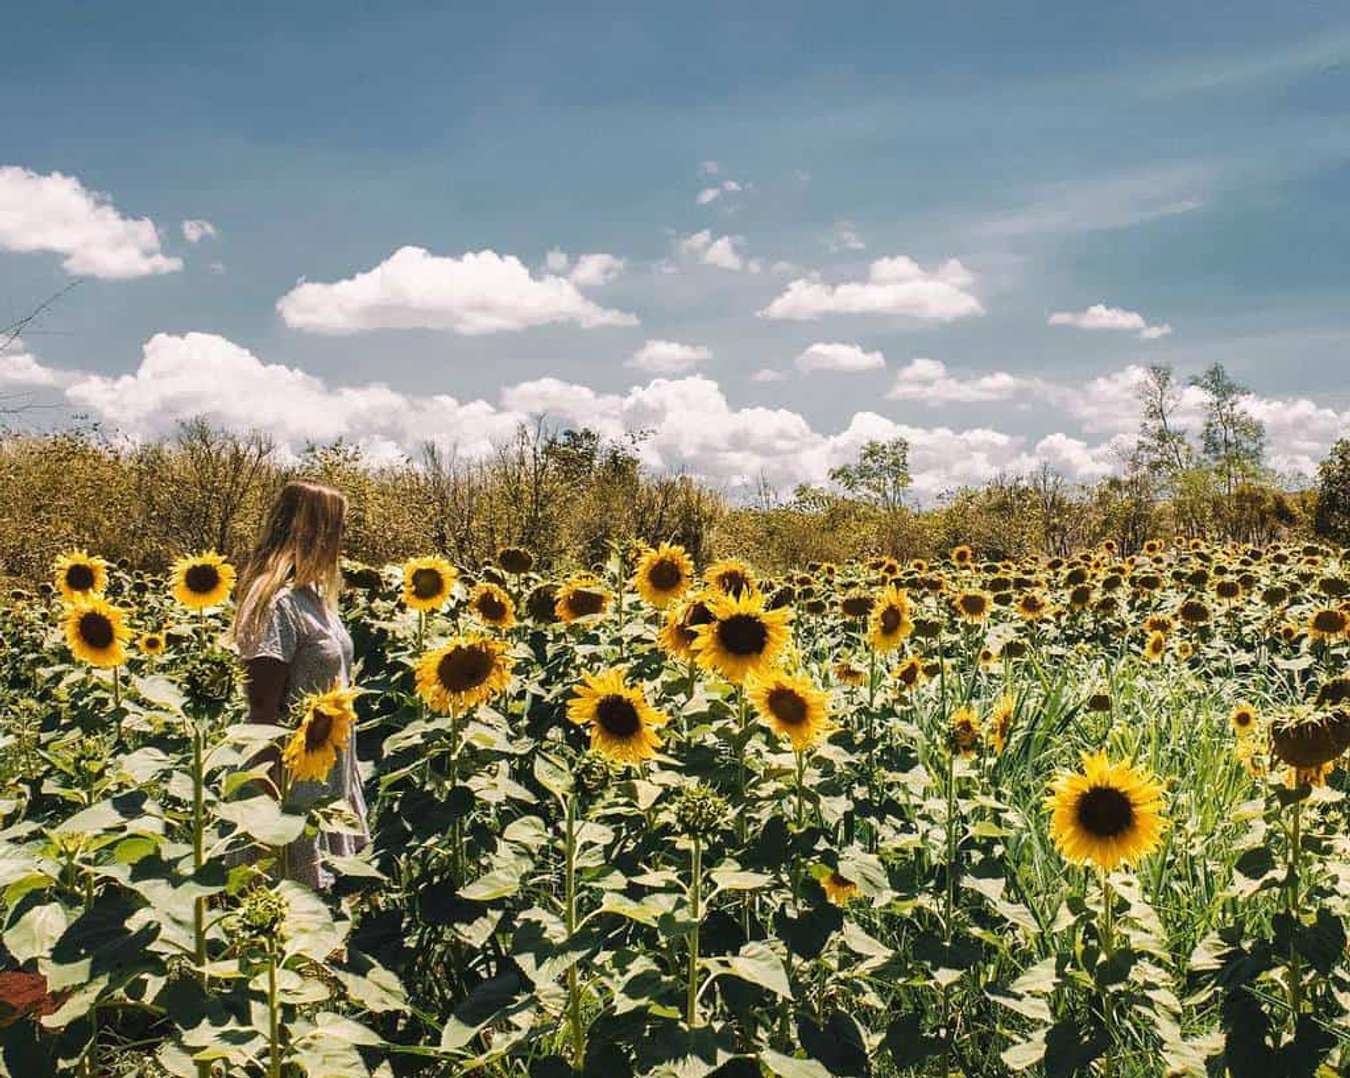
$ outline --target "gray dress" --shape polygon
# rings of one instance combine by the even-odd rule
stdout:
[[[286,703],[290,705],[309,693],[327,691],[337,682],[345,686],[350,683],[354,644],[338,616],[331,612],[313,587],[283,588],[274,599],[265,622],[256,639],[240,642],[241,658],[273,657],[289,665]],[[288,846],[289,876],[316,889],[327,889],[334,876],[319,863],[322,852],[342,856],[355,855],[369,843],[367,808],[357,768],[355,730],[347,748],[338,750],[336,765],[325,782],[307,781],[292,785],[290,804],[303,807],[325,797],[343,797],[360,822],[361,835],[325,831],[314,837],[302,836]]]

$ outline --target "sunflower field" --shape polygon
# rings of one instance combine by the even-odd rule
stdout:
[[[348,565],[340,610],[356,646],[356,683],[299,701],[280,725],[249,723],[240,661],[228,642],[235,568],[213,553],[186,555],[167,576],[124,569],[80,550],[63,555],[43,588],[13,591],[0,605],[0,1069],[9,1074],[351,1076],[774,1075],[786,1078],[881,1075],[1330,1076],[1350,1072],[1350,848],[1344,763],[1350,744],[1350,566],[1338,549],[1290,543],[1250,549],[1179,540],[995,563],[962,546],[940,562],[817,564],[767,580],[739,560],[697,566],[681,547],[617,548],[585,574],[544,575],[523,548],[469,569],[432,555],[385,568]],[[299,837],[357,831],[345,801],[293,804],[289,783],[328,775],[340,750],[356,750],[372,839],[357,855],[324,855],[333,886],[317,892],[287,876],[285,848]]]

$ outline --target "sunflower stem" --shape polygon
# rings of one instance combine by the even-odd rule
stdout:
[[[698,982],[701,912],[701,883],[702,859],[701,838],[696,834],[692,836],[691,875],[688,894],[692,924],[689,935],[689,948],[686,993],[686,1006],[687,1024],[691,1030],[699,1025],[698,1006]]]
[[[1286,890],[1287,910],[1290,921],[1296,924],[1299,917],[1302,850],[1302,835],[1301,820],[1303,801],[1299,800],[1293,805],[1293,818],[1290,832],[1289,857],[1286,878]],[[1288,992],[1291,1029],[1296,1028],[1302,1003],[1302,984],[1301,959],[1293,940],[1291,931],[1288,971]]]
[[[269,1047],[268,1070],[269,1078],[281,1078],[281,1064],[279,1006],[277,984],[276,941],[274,936],[269,935],[267,942],[267,988],[269,1019]]]
[[[577,922],[576,852],[576,798],[570,794],[564,798],[565,820],[565,925],[569,939],[576,932]],[[568,1016],[573,1048],[574,1068],[579,1071],[583,1069],[585,1058],[585,1033],[582,1023],[579,975],[575,962],[567,970]]]
[[[1101,940],[1104,966],[1108,967],[1113,960],[1114,948],[1114,895],[1107,871],[1102,868],[1100,875],[1103,907],[1102,911]],[[1103,986],[1103,1016],[1107,1042],[1104,1060],[1104,1075],[1108,1078],[1114,1073],[1113,1055],[1115,1034],[1114,1000],[1109,986]]]

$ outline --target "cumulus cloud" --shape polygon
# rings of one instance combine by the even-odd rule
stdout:
[[[712,353],[707,347],[692,345],[661,339],[648,339],[626,362],[625,366],[653,373],[680,373],[694,369],[699,363],[711,358]]]
[[[965,378],[951,375],[943,362],[919,356],[897,372],[894,382],[887,394],[888,399],[921,401],[931,405],[1006,400],[1019,393],[1036,388],[1040,383],[1001,371]]]
[[[49,252],[65,256],[61,266],[67,273],[107,279],[129,279],[180,271],[183,260],[161,254],[159,233],[151,219],[124,217],[112,203],[110,196],[85,188],[78,178],[55,172],[43,175],[18,166],[0,166],[0,249],[18,252]]]
[[[599,306],[584,296],[574,282],[550,272],[536,278],[518,258],[488,250],[466,253],[459,258],[433,255],[425,249],[406,245],[369,271],[332,283],[303,282],[279,299],[276,306],[287,326],[324,334],[350,334],[379,329],[435,329],[470,335],[520,330],[548,324],[569,323],[585,328],[638,324],[635,315]],[[587,272],[594,277],[594,264]]]
[[[786,372],[771,368],[758,368],[751,376],[751,380],[756,383],[774,383],[784,381],[788,377]]]
[[[620,274],[625,266],[625,260],[608,253],[601,252],[584,254],[579,256],[569,276],[569,280],[580,288],[598,287],[608,283]]]
[[[808,373],[818,371],[859,372],[885,368],[885,359],[880,351],[869,352],[854,344],[821,342],[812,344],[796,357],[795,364],[800,371]]]
[[[884,314],[904,316],[925,321],[947,322],[984,313],[979,300],[968,290],[974,282],[974,276],[956,259],[948,260],[932,270],[926,270],[913,260],[904,255],[872,261],[867,280],[831,285],[815,278],[799,278],[790,282],[785,290],[758,314],[768,319],[813,320],[828,314]]]
[[[21,340],[10,341],[8,348],[0,351],[0,387],[48,388],[61,386],[70,382],[71,374],[44,365],[33,355],[26,350]]]
[[[728,179],[718,184],[701,188],[696,197],[696,204],[701,205],[706,205],[727,194],[740,193],[744,187],[737,181]]]
[[[760,267],[757,261],[745,258],[743,251],[744,237],[727,235],[715,237],[710,229],[704,229],[678,239],[676,246],[679,255],[693,258],[704,264],[732,271],[749,270],[757,273]]]
[[[1136,332],[1141,339],[1148,340],[1156,339],[1172,334],[1172,327],[1168,323],[1149,324],[1144,316],[1137,312],[1098,303],[1078,312],[1068,311],[1053,312],[1047,320],[1050,326],[1068,326],[1086,330],[1125,331]]]
[[[207,219],[186,219],[181,222],[181,227],[184,238],[190,243],[194,245],[207,238],[217,238],[218,232],[215,225]]]

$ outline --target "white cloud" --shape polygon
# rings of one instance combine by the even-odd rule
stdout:
[[[751,380],[756,383],[774,383],[784,381],[788,376],[786,372],[771,368],[758,368],[751,376]]]
[[[791,281],[785,291],[759,312],[761,317],[775,319],[812,320],[831,313],[877,314],[899,315],[927,321],[947,322],[984,313],[979,300],[967,290],[974,282],[973,276],[957,259],[951,259],[929,272],[905,255],[872,261],[866,281],[829,285],[817,279],[801,278]]]
[[[1005,400],[1021,392],[1036,388],[1039,383],[1033,379],[1026,379],[1001,371],[965,378],[952,376],[943,362],[919,356],[897,372],[894,383],[886,395],[888,399],[921,401],[931,405],[958,403],[970,403]]]
[[[570,264],[570,258],[566,252],[556,247],[551,249],[546,253],[545,260],[546,269],[551,273],[560,275],[566,272]]]
[[[743,237],[726,235],[715,238],[710,229],[705,229],[677,239],[676,250],[682,256],[693,258],[704,264],[732,271],[746,269],[757,273],[761,267],[758,260],[747,260],[742,253]]]
[[[1140,338],[1146,340],[1156,339],[1172,334],[1172,327],[1168,324],[1149,324],[1144,316],[1137,312],[1098,303],[1078,312],[1065,311],[1055,312],[1049,316],[1048,324],[1052,326],[1069,326],[1085,330],[1126,331],[1137,332]]]
[[[653,373],[682,373],[692,369],[702,362],[711,358],[712,354],[709,348],[658,339],[648,339],[624,364],[629,367]]]
[[[573,323],[584,328],[638,324],[635,315],[601,307],[582,295],[572,281],[549,273],[535,278],[519,259],[489,250],[469,252],[458,258],[433,255],[423,248],[406,246],[369,271],[332,283],[303,282],[278,300],[277,308],[285,322],[293,328],[328,334],[348,334],[379,329],[440,329],[468,335],[518,330],[555,323]]]
[[[706,205],[719,198],[722,192],[720,186],[712,186],[701,189],[696,196],[696,204],[701,205]]]
[[[216,226],[210,221],[203,219],[184,219],[181,224],[182,233],[187,242],[195,244],[206,238],[216,238],[218,234]]]
[[[569,276],[571,282],[581,288],[602,286],[617,277],[625,267],[625,260],[610,254],[601,252],[580,255]]]
[[[839,221],[834,225],[829,242],[829,246],[832,251],[860,251],[865,249],[866,245],[852,223],[848,221]]]
[[[823,371],[848,372],[861,372],[885,368],[885,359],[880,351],[869,352],[854,344],[820,342],[812,344],[796,357],[795,363],[798,369],[804,372]]]
[[[0,249],[18,252],[51,252],[65,256],[62,266],[66,273],[108,279],[130,279],[182,270],[183,260],[161,254],[159,234],[150,218],[125,218],[106,195],[86,189],[77,178],[53,172],[44,176],[18,166],[0,166]]]
[[[72,374],[44,365],[25,349],[22,341],[14,339],[6,350],[0,352],[0,387],[17,386],[37,388],[62,386],[72,379]]]

